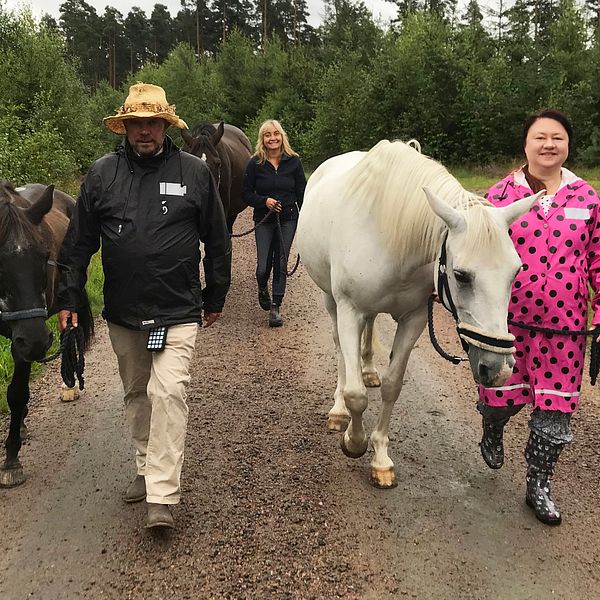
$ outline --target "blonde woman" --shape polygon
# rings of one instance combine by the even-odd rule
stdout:
[[[285,294],[287,274],[287,261],[297,225],[299,211],[302,205],[306,183],[306,179],[300,158],[290,145],[287,135],[279,122],[275,120],[266,120],[260,127],[254,154],[249,161],[245,172],[243,188],[243,199],[245,203],[254,208],[253,217],[256,226],[257,264],[256,275],[258,287],[258,298],[261,308],[269,311],[269,327],[279,327],[284,323],[279,310]],[[269,279],[272,272],[272,301],[268,287]]]

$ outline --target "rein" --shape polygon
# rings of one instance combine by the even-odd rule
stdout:
[[[61,333],[60,343],[58,349],[51,355],[37,361],[43,364],[50,362],[61,356],[61,376],[64,382],[69,388],[73,388],[77,379],[80,391],[84,389],[84,380],[83,376],[85,364],[84,355],[84,350],[85,342],[83,329],[80,327],[74,327],[69,324]]]
[[[287,272],[287,266],[289,258],[285,253],[285,249],[279,214],[269,208],[269,212],[252,228],[240,234],[230,234],[230,238],[238,238],[243,237],[252,233],[261,225],[264,224],[271,214],[275,212],[279,240],[283,257],[285,258],[286,270],[286,275],[291,276],[295,273],[299,266],[300,262],[300,257],[298,253],[295,264],[291,271]]]

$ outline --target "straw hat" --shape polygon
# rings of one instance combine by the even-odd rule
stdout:
[[[103,121],[110,130],[117,134],[126,134],[124,119],[141,118],[162,118],[172,125],[181,129],[187,129],[187,124],[175,114],[175,105],[168,104],[164,89],[154,85],[140,82],[130,87],[128,95],[124,103],[118,110],[116,115],[104,118]]]

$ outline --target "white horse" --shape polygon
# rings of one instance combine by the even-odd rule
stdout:
[[[346,430],[340,442],[345,455],[356,458],[365,454],[368,445],[362,417],[368,402],[365,384],[378,385],[378,376],[372,361],[371,338],[374,319],[380,313],[389,313],[397,323],[389,365],[381,384],[382,407],[377,425],[370,438],[374,449],[371,474],[372,484],[385,489],[396,485],[393,461],[388,457],[389,425],[393,406],[400,393],[409,354],[427,322],[427,302],[434,289],[434,272],[441,255],[445,260],[438,270],[446,280],[442,298],[447,305],[454,306],[462,342],[466,345],[474,380],[486,386],[501,386],[511,374],[514,363],[512,341],[506,322],[511,284],[521,264],[507,231],[510,224],[529,210],[539,195],[528,197],[503,208],[496,208],[484,199],[466,191],[443,166],[404,143],[383,140],[368,152],[352,152],[331,158],[318,167],[309,180],[298,225],[297,242],[302,261],[312,279],[324,293],[325,304],[333,323],[333,332],[338,358],[338,380],[327,424],[331,430]],[[361,366],[361,336],[363,341]]]

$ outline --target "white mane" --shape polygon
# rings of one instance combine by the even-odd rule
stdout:
[[[422,187],[428,187],[455,208],[464,212],[467,219],[467,233],[464,246],[461,250],[467,255],[480,250],[482,246],[493,247],[499,242],[501,231],[485,206],[492,206],[488,201],[465,190],[443,165],[424,155],[403,142],[383,140],[373,147],[355,167],[350,170],[347,182],[348,201],[355,203],[357,210],[364,206],[376,217],[384,244],[403,256],[422,253],[424,260],[432,260],[439,248],[440,237],[445,227],[443,222],[432,212]]]

